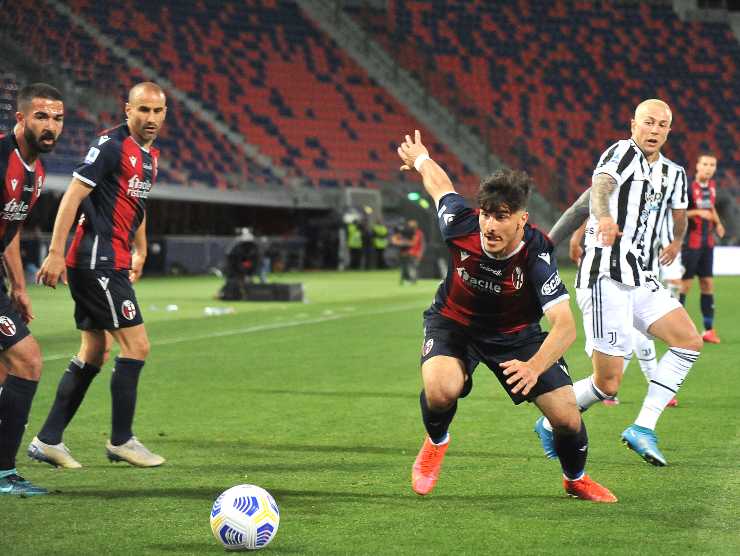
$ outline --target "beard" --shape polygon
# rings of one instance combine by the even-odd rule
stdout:
[[[52,151],[56,144],[56,138],[51,131],[45,131],[38,137],[34,134],[32,130],[26,127],[24,131],[24,137],[31,150],[37,153],[48,153]],[[45,145],[40,142],[47,139],[51,139],[52,143]]]

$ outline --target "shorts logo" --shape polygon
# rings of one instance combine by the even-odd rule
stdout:
[[[121,312],[123,317],[130,321],[134,319],[136,315],[136,308],[134,304],[131,300],[124,300],[121,307]]]
[[[615,331],[612,331],[608,332],[608,343],[613,346],[615,346],[616,345],[618,340],[618,336],[616,332]]]
[[[430,352],[433,346],[434,342],[435,341],[431,338],[425,342],[423,349],[423,356],[427,356]]]
[[[6,336],[11,337],[16,334],[16,327],[13,321],[9,317],[2,315],[4,316],[0,316],[0,333]]]
[[[512,274],[512,283],[513,287],[517,290],[523,286],[524,282],[524,274],[522,270],[519,266],[516,266]]]

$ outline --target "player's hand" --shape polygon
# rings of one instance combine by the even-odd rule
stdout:
[[[34,315],[32,313],[31,302],[30,298],[25,290],[12,290],[9,296],[13,305],[27,325],[29,323],[34,319]]]
[[[583,256],[583,249],[580,244],[580,242],[576,242],[570,241],[569,244],[569,258],[576,264],[580,264],[580,261]]]
[[[420,130],[415,130],[413,141],[409,135],[405,135],[405,141],[398,147],[397,152],[403,163],[403,164],[400,168],[401,171],[408,171],[414,169],[414,162],[419,155],[426,154],[428,157],[428,151],[421,141]]]
[[[132,284],[136,282],[141,276],[143,272],[143,268],[146,257],[134,253],[132,257],[131,269],[129,271],[129,279]]]
[[[508,377],[506,381],[507,385],[514,385],[511,390],[512,394],[520,393],[526,397],[537,382],[539,374],[528,362],[524,362],[517,360],[510,360],[499,364],[504,369],[503,374]]]
[[[723,225],[719,222],[717,222],[715,230],[719,238],[723,238],[725,235],[725,229]]]
[[[614,244],[617,237],[622,235],[617,224],[611,216],[604,216],[598,219],[597,234],[597,238],[604,247],[608,247]]]
[[[681,247],[681,243],[674,241],[664,248],[662,250],[660,254],[659,261],[661,265],[668,265],[672,263],[680,252]]]
[[[67,283],[66,274],[66,266],[63,256],[55,253],[50,252],[45,259],[36,275],[36,283],[44,285],[55,289],[57,284],[60,281],[65,284]]]

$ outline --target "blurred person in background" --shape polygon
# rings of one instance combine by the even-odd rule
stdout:
[[[682,277],[680,301],[684,304],[694,278],[698,276],[700,288],[700,307],[703,319],[704,332],[702,337],[705,342],[717,344],[721,341],[714,328],[714,294],[713,269],[715,234],[720,238],[724,238],[725,230],[716,209],[717,186],[713,178],[717,168],[717,157],[709,153],[701,153],[697,160],[695,178],[689,189],[689,204],[687,212],[689,223],[681,254],[685,270]]]
[[[400,248],[400,284],[405,285],[406,283],[415,284],[418,278],[418,268],[423,256],[425,248],[425,240],[424,235],[416,220],[410,218],[403,228],[392,237],[393,244]]]

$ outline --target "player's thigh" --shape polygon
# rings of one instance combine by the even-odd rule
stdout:
[[[701,250],[695,249],[683,249],[681,253],[681,259],[684,270],[682,278],[683,280],[688,281],[692,280],[696,276],[701,256]]]
[[[9,373],[24,378],[38,380],[41,370],[41,362],[40,351],[36,342],[31,336],[30,331],[20,314],[16,310],[14,304],[4,292],[0,292],[0,357],[3,361]]]
[[[591,351],[595,350],[607,355],[624,357],[632,352],[633,346],[632,336],[633,318],[632,288],[602,276],[596,282],[592,288],[580,288],[576,290],[577,301],[583,316],[583,323],[586,340],[586,350],[591,356]]]
[[[706,247],[700,250],[700,254],[696,272],[700,279],[700,283],[702,278],[711,278],[713,275],[713,262],[714,248]]]
[[[119,345],[120,349],[120,357],[142,360],[145,360],[149,353],[150,344],[144,323],[130,327],[117,329],[108,331]]]
[[[555,429],[576,432],[580,429],[581,416],[576,401],[574,390],[571,385],[566,385],[552,391],[542,394],[535,398],[534,402]]]
[[[29,380],[37,381],[40,379],[42,367],[42,360],[40,348],[36,340],[31,335],[27,335],[22,339],[5,350],[1,354],[4,364],[8,367],[9,373],[15,376]]]
[[[703,345],[703,342],[693,322],[684,308],[681,305],[661,317],[650,325],[648,332],[652,335],[662,340],[669,346],[692,350],[693,351],[700,351]]]
[[[634,321],[635,327],[642,332],[655,336],[675,347],[682,347],[693,338],[698,335],[694,326],[686,311],[678,300],[671,296],[669,291],[656,281],[651,283],[651,287],[637,287],[634,294]],[[674,342],[679,340],[680,344],[674,344]]]

